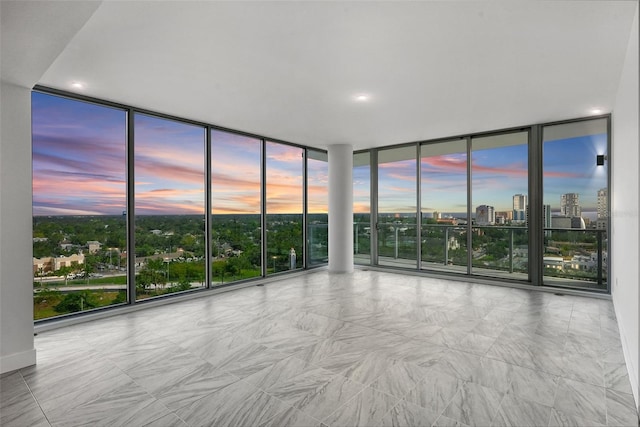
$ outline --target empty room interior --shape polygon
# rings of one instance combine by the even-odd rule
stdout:
[[[1,1],[0,165],[0,425],[11,426],[638,426],[640,374],[640,173],[638,1],[247,1]]]

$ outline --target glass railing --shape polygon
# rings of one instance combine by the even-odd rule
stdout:
[[[543,285],[607,290],[607,230],[544,228]],[[508,278],[525,281],[529,279],[529,229],[523,226],[472,225],[471,274],[492,277]],[[423,224],[421,231],[421,269],[467,274],[467,225]],[[379,223],[378,228],[378,265],[416,268],[416,229],[414,224]],[[370,233],[361,231],[365,224],[356,224],[354,253],[357,261],[362,247],[369,247]]]
[[[524,280],[528,279],[529,252],[528,247],[528,228],[521,226],[507,226],[493,225],[483,226],[473,225],[472,230],[472,274],[502,277],[506,274],[513,278]]]
[[[354,222],[354,263],[367,265],[370,264],[371,256],[371,225],[369,221],[364,222]]]
[[[608,267],[607,260],[607,231],[603,229],[578,229],[544,228],[543,282],[547,285],[607,290]]]
[[[467,259],[467,229],[466,225],[441,224],[423,224],[421,231],[421,269],[444,271],[452,271],[466,273]]]
[[[308,252],[309,250],[308,261],[310,266],[322,265],[328,263],[328,224],[323,223],[308,224],[308,233],[307,237],[308,241]]]
[[[409,223],[386,223],[380,222],[377,227],[378,237],[378,263],[381,265],[411,268],[416,268],[416,257],[417,253],[416,236],[416,225]]]

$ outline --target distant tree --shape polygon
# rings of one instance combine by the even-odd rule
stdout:
[[[51,289],[46,287],[41,290],[35,293],[34,294],[34,303],[39,304],[47,302],[57,301],[61,296],[61,292],[56,290]]]
[[[237,263],[236,264],[237,257],[233,257],[235,258],[229,258],[226,262],[224,268],[225,272],[227,273],[234,278],[235,278],[236,274],[238,274],[240,270]]]
[[[247,247],[241,257],[248,260],[249,264],[253,266],[259,266],[261,263],[261,250],[258,245],[252,244],[251,246]]]
[[[212,272],[214,277],[220,277],[220,281],[224,284],[224,277],[226,269],[226,262],[224,261],[217,261],[212,263]]]
[[[191,289],[191,283],[188,279],[187,277],[183,276],[179,278],[178,282],[174,284],[169,288],[170,292],[174,292],[185,291]]]
[[[111,304],[118,304],[127,302],[127,292],[125,291],[118,291],[118,295],[112,300]]]
[[[54,306],[54,310],[59,313],[64,313],[81,311],[97,307],[97,303],[93,299],[92,295],[87,291],[82,291],[80,292],[75,292],[66,294],[63,298],[61,302]]]
[[[54,273],[59,276],[63,276],[65,281],[65,287],[68,283],[68,277],[72,272],[76,270],[76,267],[72,266],[63,266]]]
[[[249,269],[251,268],[251,264],[248,258],[247,258],[242,255],[233,258],[229,261],[234,264],[234,267],[237,272],[237,274],[242,275],[243,270]]]
[[[157,258],[159,259],[147,259],[144,266],[136,277],[136,286],[139,292],[145,293],[150,286],[154,286],[156,293],[159,285],[163,286],[167,280],[165,274],[163,259]]]
[[[86,283],[89,284],[89,281],[91,276],[96,270],[97,261],[97,257],[93,255],[89,254],[88,253],[85,257],[84,270],[86,279]]]

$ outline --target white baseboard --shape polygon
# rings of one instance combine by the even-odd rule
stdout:
[[[31,366],[36,364],[36,352],[35,348],[28,351],[7,355],[0,358],[0,374],[2,374],[26,367]]]

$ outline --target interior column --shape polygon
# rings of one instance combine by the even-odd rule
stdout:
[[[31,162],[31,90],[2,81],[0,93],[1,126],[0,139],[0,188],[2,196],[0,209],[0,374],[36,364],[36,352],[34,348],[32,251],[32,199]]]
[[[348,144],[337,144],[328,146],[329,185],[329,206],[328,210],[329,244],[329,272],[334,273],[347,273],[352,272],[354,267],[353,256],[353,184],[352,180],[353,160],[353,147]]]

